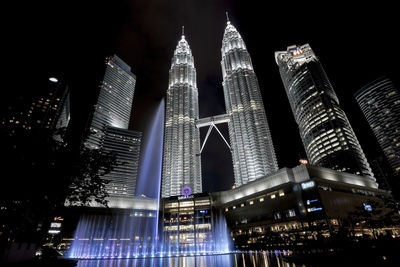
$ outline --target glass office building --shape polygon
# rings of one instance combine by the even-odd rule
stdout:
[[[97,102],[95,105],[91,120],[90,129],[91,134],[89,136],[85,144],[91,148],[100,148],[100,143],[105,133],[105,127],[110,126],[118,128],[126,129],[128,128],[131,112],[136,79],[135,75],[130,70],[132,69],[125,62],[115,55],[106,59],[106,65],[104,77],[100,85],[100,90]]]
[[[106,64],[104,77],[100,85],[100,90],[97,102],[95,106],[91,118],[88,138],[85,142],[86,146],[93,149],[100,149],[105,152],[112,152],[116,157],[117,164],[110,173],[102,177],[110,182],[105,186],[109,196],[108,200],[113,203],[117,202],[121,204],[121,199],[134,198],[135,194],[138,170],[141,142],[141,133],[136,131],[128,130],[136,80],[135,75],[131,72],[131,68],[121,59],[117,55],[106,58]]]
[[[105,132],[105,136],[102,142],[102,149],[107,152],[111,152],[115,154],[117,162],[117,164],[111,172],[102,178],[106,179],[111,181],[106,185],[106,189],[110,197],[134,198],[135,194],[138,172],[138,168],[140,153],[142,133],[141,132],[117,128],[108,125]]]
[[[281,51],[275,52],[275,59],[279,69],[294,116],[299,128],[302,141],[310,163],[319,166],[329,168],[339,171],[352,173],[364,176],[370,179],[374,179],[369,165],[353,130],[346,115],[339,105],[339,101],[329,80],[319,60],[314,53],[309,45],[306,44],[301,46],[289,46],[286,51]]]
[[[395,88],[391,80],[387,78],[382,77],[362,87],[355,95],[356,100],[364,115],[387,159],[394,173],[400,175],[400,94],[399,90]]]

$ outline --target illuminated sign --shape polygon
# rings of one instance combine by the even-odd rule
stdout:
[[[314,208],[310,208],[306,209],[309,211],[307,212],[312,212],[322,210],[322,207],[312,207]]]
[[[59,234],[60,232],[60,230],[51,230],[51,229],[47,232],[50,234]]]
[[[61,223],[51,223],[50,227],[53,228],[61,228]]]
[[[303,53],[303,49],[302,51],[298,46],[296,49],[292,49],[288,51],[293,55],[294,56],[295,56],[299,55]]]
[[[181,193],[183,196],[188,197],[190,194],[191,196],[192,190],[188,185],[187,187],[187,185],[183,187]]]
[[[314,181],[311,181],[302,183],[301,184],[302,189],[306,189],[314,187],[315,185]]]
[[[187,197],[185,196],[178,196],[178,200],[189,199],[191,199],[195,197],[192,195],[188,196]]]
[[[203,214],[207,214],[208,212],[208,210],[200,210],[199,212]]]
[[[307,200],[307,205],[310,205],[310,203],[316,202],[319,200],[317,199],[313,199],[311,200]]]
[[[365,203],[363,203],[364,209],[368,211],[372,211],[372,206]]]

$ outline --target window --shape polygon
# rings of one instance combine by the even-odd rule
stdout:
[[[291,209],[287,211],[287,217],[292,217],[296,216],[295,210],[293,209]]]

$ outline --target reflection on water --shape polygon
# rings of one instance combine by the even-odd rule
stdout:
[[[159,258],[133,259],[98,260],[79,260],[77,267],[84,267],[92,266],[103,267],[110,267],[119,266],[123,267],[128,266],[144,266],[142,267],[152,266],[193,267],[218,267],[222,266],[227,267],[251,267],[255,266],[259,267],[307,267],[304,265],[296,265],[292,263],[288,263],[282,259],[285,254],[286,256],[286,252],[281,252],[277,251],[273,252],[267,252],[258,252],[240,253],[223,255],[211,256],[183,257]]]

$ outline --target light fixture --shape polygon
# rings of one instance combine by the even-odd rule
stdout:
[[[50,77],[49,80],[50,81],[54,83],[57,83],[58,81],[58,79],[54,77]]]

